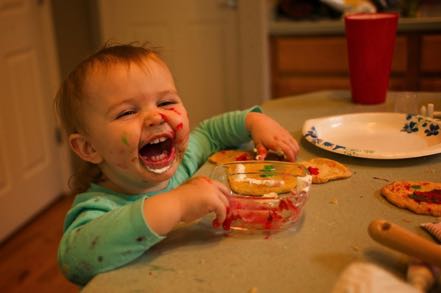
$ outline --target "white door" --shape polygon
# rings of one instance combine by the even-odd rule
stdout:
[[[64,191],[68,165],[65,149],[57,144],[55,138],[55,122],[52,102],[58,82],[58,75],[50,11],[50,1],[38,0],[0,0],[0,138],[0,242]]]
[[[161,47],[162,54],[174,74],[178,89],[190,114],[190,120],[192,126],[203,119],[225,111],[246,107],[260,102],[266,97],[268,81],[263,80],[266,76],[261,72],[266,70],[266,48],[255,44],[262,41],[261,37],[267,32],[258,31],[259,41],[254,38],[251,42],[245,37],[255,34],[254,28],[261,28],[260,24],[243,25],[251,20],[250,13],[255,14],[256,7],[262,13],[256,16],[267,15],[262,11],[265,7],[264,0],[145,0],[98,0],[98,10],[100,22],[102,43],[109,40],[121,42],[146,41]],[[253,65],[245,70],[241,69],[243,62]],[[245,40],[247,48],[241,48],[241,40]],[[250,56],[257,56],[257,60],[250,60]],[[244,78],[250,82],[243,82]],[[244,31],[247,27],[252,29]]]

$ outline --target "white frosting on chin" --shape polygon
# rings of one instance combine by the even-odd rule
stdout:
[[[148,167],[145,168],[149,171],[157,174],[162,174],[166,172],[167,170],[171,168],[172,164],[169,165],[162,168],[157,169],[153,169]]]
[[[161,168],[153,168],[146,165],[143,166],[150,172],[157,174],[162,174],[168,171],[174,164],[174,163],[178,161],[178,158],[176,157],[174,157],[170,164]]]

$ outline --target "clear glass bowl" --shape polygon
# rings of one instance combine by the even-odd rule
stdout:
[[[227,213],[227,217],[223,224],[225,230],[247,231],[260,230],[279,230],[297,222],[302,213],[302,210],[308,198],[311,184],[311,177],[305,167],[299,164],[293,163],[273,161],[240,161],[220,165],[215,168],[211,174],[211,178],[219,181],[226,185],[231,190],[231,194],[229,198],[229,208]]]

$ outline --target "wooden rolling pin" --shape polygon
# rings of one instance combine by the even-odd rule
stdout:
[[[368,231],[370,236],[376,241],[388,247],[411,256],[418,258],[421,260],[441,267],[441,246],[403,228],[398,225],[389,222],[385,220],[374,220],[369,224]]]

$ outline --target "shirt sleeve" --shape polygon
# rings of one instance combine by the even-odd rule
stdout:
[[[245,143],[249,142],[251,138],[245,124],[246,115],[250,112],[262,112],[261,106],[254,106],[250,108],[242,111],[234,111],[225,113],[203,121],[191,134],[188,147],[182,162],[174,179],[179,183],[181,183],[193,175],[198,170],[200,166],[206,162],[209,156],[218,151],[224,149],[236,148]]]
[[[124,265],[136,259],[152,246],[164,238],[158,235],[150,229],[144,219],[143,210],[144,198],[125,204],[112,200],[112,195],[104,194],[100,196],[89,197],[83,201],[79,195],[80,200],[74,206],[67,215],[65,225],[65,231],[58,250],[58,261],[63,272],[68,279],[77,284],[84,285],[96,274],[114,269]]]

